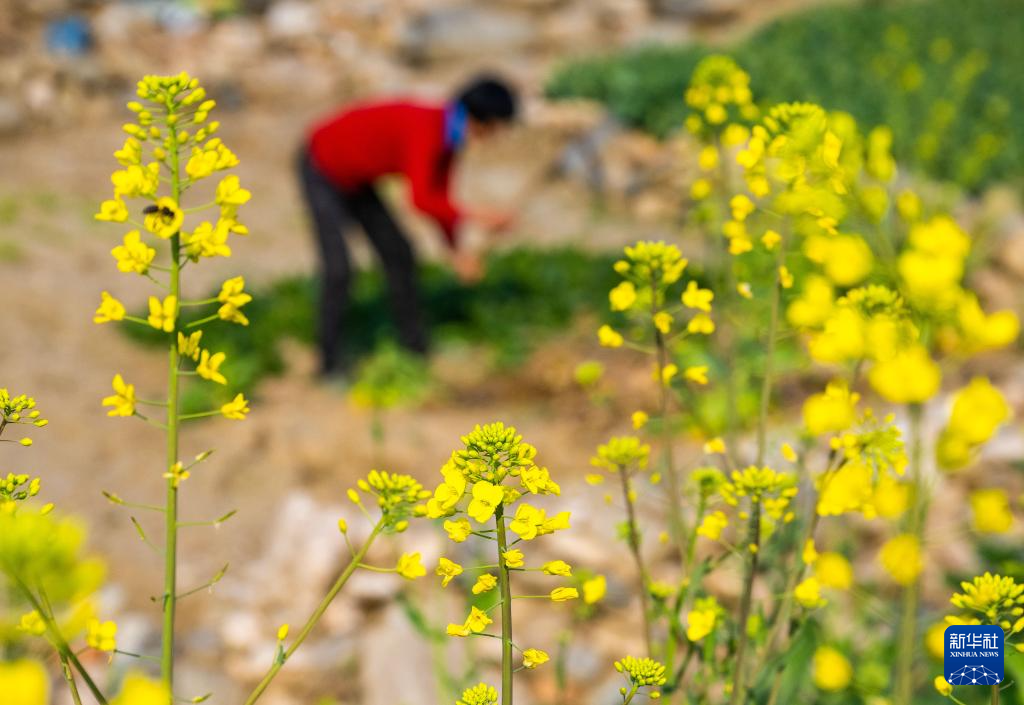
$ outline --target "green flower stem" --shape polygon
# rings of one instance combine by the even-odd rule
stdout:
[[[741,705],[745,702],[746,674],[745,662],[746,648],[749,638],[747,626],[752,606],[753,585],[758,567],[760,548],[761,520],[761,502],[752,502],[747,537],[747,548],[749,555],[744,575],[743,589],[737,621],[737,644],[734,656],[734,665],[733,688],[730,700],[731,705]],[[750,546],[755,546],[758,550],[750,551]]]
[[[209,417],[219,415],[222,413],[219,409],[202,412],[199,412],[187,414],[182,414],[177,417],[179,421],[196,419]]]
[[[998,684],[993,684],[991,687],[991,705],[999,705],[1000,701],[1000,689]]]
[[[82,701],[78,689],[73,670],[64,654],[59,654],[61,665],[62,674],[69,688],[73,701],[75,705],[82,705]]]
[[[641,553],[640,534],[636,519],[636,513],[627,468],[619,466],[619,473],[622,491],[627,513],[627,542],[636,566],[639,585],[640,604],[643,621],[646,656],[653,657],[651,617],[648,594],[649,576]]]
[[[209,322],[219,319],[219,314],[213,314],[203,318],[186,324],[185,328],[192,328],[203,324]]]
[[[370,534],[358,552],[352,558],[346,567],[310,616],[292,644],[285,650],[281,651],[268,671],[260,682],[246,699],[244,705],[251,705],[259,699],[287,661],[305,641],[335,598],[364,559],[374,541],[384,528],[383,516],[375,525]]]
[[[801,554],[803,547],[814,537],[820,518],[816,510],[817,500],[816,495],[811,506],[812,516],[802,542],[798,544],[796,554],[798,558],[796,568],[790,572],[778,610],[772,623],[768,638],[763,648],[761,660],[762,664],[772,655],[774,644],[781,632],[785,629],[786,644],[792,637],[797,625],[790,620],[794,599],[794,592],[797,584],[803,576],[806,570]],[[775,705],[781,689],[783,673],[785,664],[780,664],[775,674],[771,690],[766,705]],[[783,650],[788,647],[782,646]]]
[[[665,467],[666,485],[669,503],[669,531],[680,554],[681,559],[684,550],[682,546],[683,524],[681,509],[681,497],[680,484],[672,449],[671,428],[669,420],[669,389],[663,380],[663,371],[668,364],[668,348],[663,334],[655,328],[657,363],[657,383],[659,387],[659,419],[661,423],[660,432]],[[657,306],[652,304],[652,317],[657,311]]]
[[[67,662],[77,670],[91,693],[99,705],[107,705],[108,701],[65,640],[51,612],[35,595],[21,579],[14,577],[20,590],[26,599],[41,616],[45,624],[53,646],[62,662]]]
[[[499,503],[495,511],[496,533],[499,566],[498,573],[501,602],[502,675],[501,705],[513,705],[513,661],[512,638],[512,600],[509,570],[505,563],[503,556],[507,549],[506,529],[504,521],[504,507]]]
[[[176,480],[172,477],[167,479],[165,510],[166,523],[163,610],[163,625],[161,647],[161,678],[169,692],[169,702],[173,705],[173,692],[177,575],[178,489]],[[176,337],[172,336],[169,348],[168,371],[167,443],[166,470],[178,463],[179,444],[178,434],[179,418],[179,380],[178,376],[179,356]],[[176,206],[180,208],[181,188],[177,133],[173,128],[169,133],[169,149],[172,196]],[[169,288],[170,294],[180,300],[180,233],[175,233],[170,240],[170,261]],[[168,111],[174,109],[169,102]]]
[[[639,686],[634,683],[626,696],[625,696],[623,701],[623,705],[629,705],[633,698],[636,694],[638,692]]]
[[[903,593],[898,636],[898,652],[895,702],[899,705],[912,705],[913,693],[913,669],[917,627],[917,613],[919,597],[919,582],[916,578],[911,584],[904,587]],[[927,509],[922,478],[922,406],[915,404],[909,407],[910,419],[911,453],[910,457],[911,505],[908,518],[907,531],[920,541]]]
[[[738,630],[734,669],[733,690],[730,701],[734,705],[742,705],[745,701],[746,674],[745,653],[748,640],[747,625],[751,609],[753,586],[757,571],[761,528],[761,502],[754,502],[750,514],[747,547],[755,546],[758,550],[751,553],[746,565],[743,589],[737,626]],[[779,314],[782,284],[779,269],[783,262],[786,242],[779,242],[777,251],[771,302],[771,309],[764,367],[757,432],[757,451],[756,466],[763,466],[766,453],[767,421],[774,375],[774,361],[779,323]]]

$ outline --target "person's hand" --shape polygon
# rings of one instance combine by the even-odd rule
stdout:
[[[517,219],[517,214],[510,210],[484,209],[475,213],[475,220],[485,229],[489,232],[494,234],[501,233],[505,231],[514,224]]]
[[[451,263],[453,269],[461,283],[468,285],[479,282],[483,278],[484,270],[484,266],[482,260],[476,253],[467,251],[457,251],[452,254]]]

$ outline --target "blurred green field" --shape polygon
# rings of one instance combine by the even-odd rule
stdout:
[[[1024,85],[1019,76],[1024,63],[1024,4],[1018,0],[926,0],[911,2],[864,2],[850,6],[820,8],[777,21],[736,45],[714,49],[730,53],[751,75],[752,88],[758,102],[813,101],[831,109],[850,111],[864,126],[887,124],[894,130],[896,155],[900,161],[932,177],[955,182],[973,191],[1003,179],[1020,185],[1024,169]],[[547,95],[557,98],[583,97],[602,101],[619,119],[663,137],[680,128],[687,111],[682,96],[696,62],[713,50],[699,45],[647,47],[565,64],[548,80]]]

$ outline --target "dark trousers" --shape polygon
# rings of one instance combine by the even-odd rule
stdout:
[[[427,348],[427,341],[419,307],[414,254],[409,241],[371,184],[352,192],[343,191],[330,182],[318,169],[306,151],[302,150],[299,160],[300,182],[309,211],[321,257],[321,284],[318,330],[322,371],[328,373],[343,368],[343,320],[348,306],[352,272],[349,250],[346,240],[356,223],[361,226],[381,261],[388,285],[391,305],[401,345],[413,351],[423,353]]]

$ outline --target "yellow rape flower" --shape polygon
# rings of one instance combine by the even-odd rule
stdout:
[[[826,604],[820,593],[821,585],[817,577],[811,576],[800,582],[796,587],[793,594],[795,600],[802,606],[808,609],[814,609],[822,606]]]
[[[645,412],[638,410],[631,415],[631,421],[634,429],[638,430],[644,427],[647,423],[649,419],[649,415]]]
[[[195,372],[201,377],[219,384],[226,384],[228,379],[218,370],[226,358],[225,353],[221,352],[212,354],[207,350],[201,350],[200,359]]]
[[[496,689],[484,683],[480,683],[472,688],[467,689],[463,692],[460,700],[456,702],[456,705],[497,705],[499,696]]]
[[[421,560],[421,555],[418,551],[414,553],[404,553],[400,556],[396,565],[395,571],[404,578],[408,580],[412,580],[426,575],[426,569]]]
[[[530,648],[523,651],[523,668],[532,669],[549,661],[549,655],[544,651]]]
[[[227,175],[217,186],[215,199],[217,204],[221,206],[237,207],[246,203],[251,197],[251,192],[246,189],[240,187],[239,178],[235,175]]]
[[[111,176],[111,181],[114,187],[115,201],[123,197],[138,197],[143,196],[150,197],[154,196],[159,185],[159,164],[154,162],[145,166],[137,165],[130,165],[123,170],[115,171]]]
[[[123,320],[126,314],[126,310],[123,304],[117,299],[110,295],[106,290],[101,293],[101,302],[94,315],[93,321],[98,324],[107,322]]]
[[[715,329],[715,325],[711,317],[701,312],[692,318],[687,327],[688,332],[698,334],[710,335]]]
[[[463,572],[463,567],[457,563],[447,558],[442,556],[439,561],[435,571],[437,575],[442,577],[442,587],[446,587],[452,580]]]
[[[653,322],[656,329],[664,335],[669,334],[674,320],[671,314],[664,311],[660,311],[653,316]]]
[[[479,576],[472,588],[472,593],[476,595],[491,591],[497,586],[497,577],[492,574],[486,573]]]
[[[116,647],[116,640],[117,626],[115,622],[111,621],[107,621],[101,622],[97,619],[91,619],[87,625],[87,635],[86,640],[88,645],[92,648],[102,651],[113,652]]]
[[[110,702],[110,705],[166,705],[170,699],[166,688],[163,684],[149,679],[139,673],[129,673],[125,678],[120,694]]]
[[[133,416],[135,412],[135,390],[134,385],[125,383],[121,375],[117,373],[113,379],[112,385],[115,394],[104,398],[101,405],[113,407],[107,414],[112,417],[116,416],[125,417]]]
[[[42,636],[47,630],[46,624],[38,611],[34,610],[21,616],[18,627],[19,630],[35,636]]]
[[[915,345],[898,352],[889,359],[877,362],[869,372],[869,381],[876,392],[893,403],[920,403],[932,397],[939,389],[941,381],[941,371],[923,346]]]
[[[520,549],[511,549],[503,553],[502,556],[503,561],[506,567],[511,568],[520,568],[524,566],[524,555]]]
[[[994,434],[997,428],[1011,416],[1010,407],[999,390],[983,377],[976,377],[955,395],[949,421],[946,430],[960,438],[969,445],[978,445],[987,442]]]
[[[953,686],[946,681],[944,677],[940,675],[935,677],[933,681],[933,686],[939,694],[945,697],[949,697],[953,691]]]
[[[230,231],[224,221],[218,221],[217,226],[205,220],[195,227],[191,233],[182,233],[182,240],[186,254],[195,262],[201,257],[227,257],[231,256],[231,250],[227,243]]]
[[[859,394],[850,391],[845,381],[837,380],[827,384],[825,392],[809,396],[803,405],[803,421],[809,433],[815,436],[843,431],[851,427],[856,422],[856,406],[859,400]]]
[[[691,280],[682,295],[682,302],[686,307],[707,312],[711,312],[711,303],[715,295],[710,289],[701,289],[696,281]]]
[[[474,606],[466,620],[462,625],[453,624],[449,624],[447,628],[448,635],[453,636],[468,636],[472,633],[482,633],[486,627],[493,622],[486,613]]]
[[[696,530],[697,535],[705,537],[711,540],[719,540],[724,529],[728,526],[729,522],[727,517],[722,511],[714,511],[704,516],[700,525]]]
[[[202,336],[202,330],[193,331],[187,338],[182,332],[178,331],[178,352],[180,356],[197,361],[201,352],[200,344]]]
[[[716,437],[705,442],[703,448],[704,453],[711,455],[712,454],[724,454],[726,451],[725,441],[720,437]]]
[[[226,403],[221,406],[221,411],[222,415],[229,419],[236,420],[244,420],[250,409],[247,401],[242,393],[238,393],[231,401]]]
[[[853,585],[853,570],[848,560],[840,554],[833,552],[824,552],[819,555],[814,565],[814,574],[822,586],[839,590],[847,590]]]
[[[442,526],[451,540],[457,543],[461,543],[467,540],[472,531],[471,523],[465,518],[460,518],[456,520],[446,520]]]
[[[700,385],[706,385],[708,382],[708,366],[704,365],[700,366],[687,367],[684,372],[684,376],[687,380]]]
[[[772,251],[782,242],[782,236],[776,231],[768,228],[761,238],[761,242],[767,251]]]
[[[129,213],[125,204],[120,198],[116,199],[106,200],[101,203],[99,212],[94,215],[95,220],[109,222],[125,222],[128,218]]]
[[[0,661],[0,693],[4,694],[4,705],[46,705],[50,702],[49,691],[49,678],[45,668],[39,663],[33,660],[24,659],[13,661]]]
[[[620,283],[609,292],[609,299],[611,310],[616,311],[624,311],[629,309],[636,302],[637,296],[635,285],[629,281],[624,281]]]
[[[607,582],[604,575],[599,575],[591,579],[584,581],[582,585],[583,591],[583,602],[589,605],[597,603],[605,596],[607,589]]]
[[[852,681],[853,673],[851,664],[845,656],[833,647],[821,646],[814,653],[812,663],[812,678],[815,686],[821,690],[829,692],[837,692],[846,689]]]
[[[790,289],[793,285],[794,281],[794,277],[785,265],[778,267],[778,277],[779,285],[784,289]]]
[[[184,220],[184,215],[173,198],[167,197],[159,198],[155,205],[150,206],[145,209],[144,226],[151,232],[161,239],[166,239],[178,233]]]
[[[217,298],[221,305],[218,311],[218,315],[220,319],[240,324],[244,326],[249,324],[249,320],[239,309],[252,300],[252,296],[244,291],[245,282],[243,276],[237,276],[224,282]]]
[[[472,494],[472,499],[467,509],[468,515],[479,523],[486,523],[493,515],[498,505],[502,503],[505,494],[502,488],[484,480],[474,483]]]
[[[624,341],[623,336],[608,325],[602,325],[598,330],[598,337],[600,345],[604,347],[615,348],[620,347]]]
[[[550,599],[555,602],[567,601],[579,598],[579,593],[577,589],[573,587],[560,587],[552,590],[550,594]]]
[[[915,583],[924,566],[919,540],[911,534],[901,534],[887,541],[883,546],[879,554],[879,558],[883,566],[895,582],[906,587]]]
[[[161,302],[156,296],[149,296],[149,315],[147,319],[150,326],[158,330],[169,333],[174,331],[177,317],[177,297],[173,295],[169,295]]]
[[[572,567],[567,563],[560,560],[545,562],[542,567],[543,572],[549,575],[567,577],[572,577]]]
[[[435,489],[433,497],[427,502],[427,517],[432,518],[438,518],[450,514],[464,494],[467,483],[465,475],[457,468],[449,463],[444,466],[441,471],[445,480]],[[469,534],[468,521],[463,519],[467,525],[466,536]]]
[[[972,516],[972,525],[975,530],[980,533],[992,534],[1005,533],[1011,528],[1013,521],[1013,515],[1010,508],[1008,495],[1005,490],[994,488],[978,490],[972,493],[969,498]]]
[[[123,244],[112,248],[111,253],[116,260],[119,271],[127,273],[132,272],[139,274],[146,274],[156,254],[156,250],[142,242],[139,230],[133,230],[124,235]]]
[[[687,613],[686,621],[687,625],[686,636],[691,642],[697,642],[709,635],[715,629],[720,608],[716,600],[712,597],[699,599],[695,601],[694,609]]]

